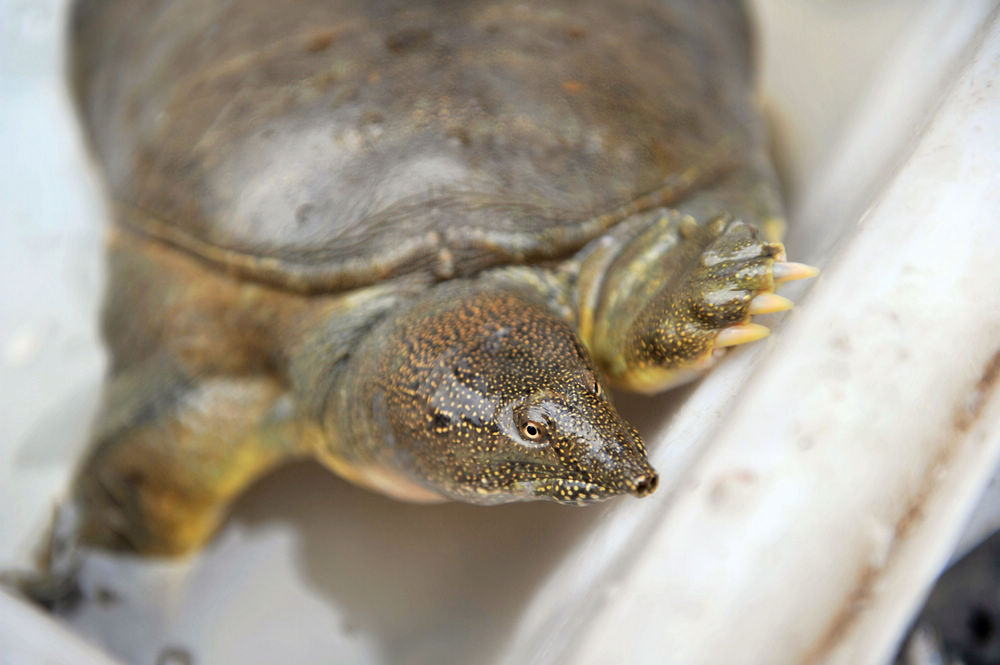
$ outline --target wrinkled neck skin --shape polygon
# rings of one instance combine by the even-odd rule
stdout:
[[[340,363],[321,400],[313,400],[322,435],[317,445],[317,457],[352,481],[404,500],[423,501],[450,499],[483,504],[542,499],[574,504],[593,502],[626,493],[642,496],[654,490],[657,476],[647,461],[644,444],[632,426],[622,420],[608,400],[592,360],[558,308],[529,276],[500,273],[439,284],[393,309],[362,336],[346,362]]]

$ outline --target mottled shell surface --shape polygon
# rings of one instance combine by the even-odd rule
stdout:
[[[89,36],[74,53],[75,80],[96,152],[104,164],[118,222],[237,273],[301,292],[337,291],[405,274],[438,280],[506,264],[553,260],[568,256],[632,212],[664,202],[709,180],[729,163],[753,125],[746,108],[748,51],[740,8],[726,3],[570,1],[529,5],[518,2],[304,2],[291,11],[284,3],[260,0],[214,3],[182,0],[169,3],[84,3],[75,13],[76,33]],[[122,21],[130,30],[111,30]]]

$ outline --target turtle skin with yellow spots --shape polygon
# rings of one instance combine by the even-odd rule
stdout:
[[[294,457],[312,457],[355,483],[410,501],[457,500],[485,504],[543,498],[573,504],[652,492],[658,483],[639,434],[611,406],[604,385],[652,393],[704,373],[728,347],[766,334],[750,316],[791,306],[773,293],[776,283],[812,274],[806,266],[788,263],[778,237],[784,224],[760,118],[752,105],[748,28],[739,4],[688,0],[561,0],[539,3],[510,0],[303,0],[292,5],[262,0],[83,0],[72,13],[72,70],[76,101],[109,197],[108,284],[102,327],[111,359],[91,447],[74,480],[71,499],[77,544],[160,555],[193,551],[211,538],[232,499],[261,474]]]

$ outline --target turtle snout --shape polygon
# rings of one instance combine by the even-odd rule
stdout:
[[[658,474],[654,471],[650,470],[639,473],[628,480],[627,485],[629,492],[638,497],[644,497],[653,493],[656,489],[658,485]]]

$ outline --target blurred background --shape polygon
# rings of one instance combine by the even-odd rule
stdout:
[[[327,662],[332,652],[340,663],[517,662],[518,649],[530,649],[538,662],[560,662],[561,645],[546,652],[523,616],[550,617],[534,595],[565,573],[573,548],[586,549],[605,567],[624,560],[603,551],[598,524],[619,514],[612,508],[569,513],[554,506],[499,507],[488,521],[467,506],[445,506],[429,511],[370,496],[307,464],[279,472],[240,503],[235,519],[197,566],[94,561],[94,582],[122,601],[84,610],[71,619],[74,629],[127,661],[149,663],[196,654],[195,662]],[[96,324],[102,284],[101,238],[104,209],[99,185],[74,120],[63,77],[65,0],[0,0],[0,570],[27,566],[85,440],[104,365]],[[759,26],[761,97],[770,115],[791,212],[790,256],[825,266],[851,239],[864,215],[904,163],[954,84],[990,38],[997,16],[995,3],[930,0],[813,1],[757,0],[751,4]],[[992,541],[936,590],[917,636],[905,649],[900,662],[1000,663],[998,632],[1000,545]],[[943,538],[956,558],[998,527],[1000,486],[974,480],[979,505],[956,508]],[[42,651],[78,647],[17,606],[0,604],[0,622]],[[652,402],[637,399],[625,412],[665,432],[666,416],[648,417]],[[748,377],[767,351],[742,354],[728,376]],[[730,398],[721,377],[696,389],[706,403]],[[892,651],[905,629],[879,643]],[[4,662],[4,628],[0,624],[0,662]],[[996,143],[997,125],[982,140]],[[979,174],[995,185],[997,174]],[[996,458],[983,452],[983,465]],[[645,662],[668,662],[651,655]],[[401,551],[406,561],[390,561]]]

